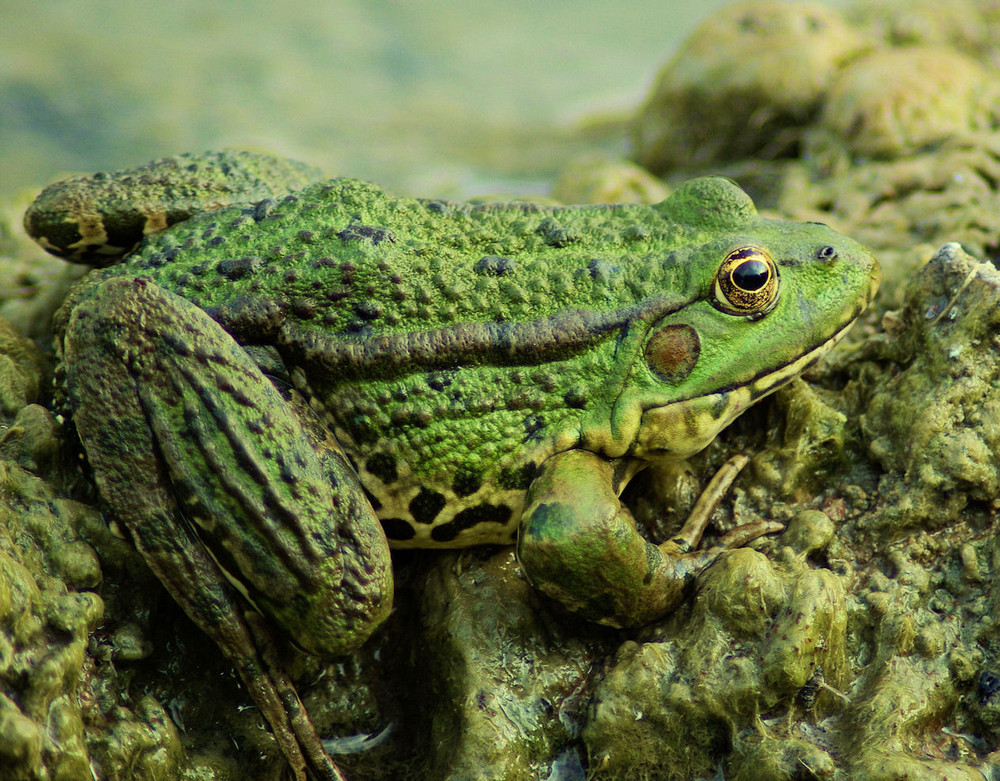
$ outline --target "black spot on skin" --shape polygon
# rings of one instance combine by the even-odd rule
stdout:
[[[250,215],[258,223],[268,218],[271,214],[276,205],[275,201],[272,199],[264,199],[256,204],[250,211]]]
[[[529,462],[515,468],[506,468],[502,469],[497,479],[497,483],[501,489],[516,490],[527,490],[531,483],[537,471],[537,465],[533,462]]]
[[[356,241],[369,241],[373,246],[377,246],[384,241],[388,241],[394,243],[396,239],[393,233],[384,227],[361,225],[351,225],[336,234],[343,242]]]
[[[426,201],[424,206],[431,212],[437,214],[445,214],[450,213],[453,209],[452,204],[446,201],[438,200]]]
[[[167,252],[159,251],[146,256],[142,260],[137,262],[140,267],[146,269],[155,269],[160,268],[168,263]],[[178,276],[178,285],[181,277],[187,277],[189,276],[185,273]]]
[[[456,495],[460,497],[468,496],[476,492],[482,486],[482,475],[481,471],[468,466],[458,468],[453,483],[453,489]]]
[[[499,277],[512,272],[516,269],[516,261],[508,257],[491,255],[482,257],[476,264],[474,268],[479,273],[489,276]]]
[[[436,391],[440,392],[452,384],[453,378],[450,374],[446,374],[441,372],[437,372],[428,374],[427,383],[430,388]]]
[[[532,414],[526,417],[523,422],[526,440],[536,433],[544,428],[544,421],[541,416]]]
[[[438,542],[449,542],[453,540],[463,531],[483,523],[505,524],[510,518],[512,510],[504,505],[497,505],[483,504],[459,512],[451,521],[434,528],[431,532],[432,539]]]
[[[371,425],[370,417],[363,415],[356,415],[352,421],[347,421],[350,434],[355,443],[360,444],[373,444],[379,437],[378,432]]]
[[[374,303],[365,301],[354,304],[354,312],[362,320],[368,321],[377,319],[381,314],[381,309]]]
[[[712,406],[711,414],[715,420],[719,419],[726,411],[728,406],[730,393],[720,393]]]
[[[390,455],[385,453],[378,453],[373,455],[367,460],[365,465],[368,472],[380,479],[383,483],[388,484],[394,483],[398,477],[396,462],[394,458]]]
[[[519,537],[522,543],[529,538],[534,539],[544,539],[549,533],[547,529],[550,517],[560,518],[561,508],[558,503],[541,503],[535,507],[531,515],[531,522],[527,524],[522,524],[519,530]]]
[[[556,378],[553,374],[546,372],[537,372],[532,375],[532,379],[535,384],[547,393],[554,391],[557,386]]]
[[[550,218],[542,221],[539,225],[536,231],[545,243],[550,246],[558,248],[563,247],[574,241],[576,237],[560,225],[556,220]]]
[[[595,279],[602,280],[607,280],[615,275],[620,273],[621,268],[602,259],[594,258],[589,263],[587,269],[590,276]]]
[[[62,257],[72,256],[73,252],[67,248],[83,239],[78,229],[77,220],[60,220],[53,223],[43,225],[36,221],[37,215],[31,209],[26,216],[26,228],[29,234],[33,236],[44,235],[56,249],[50,249],[49,251]],[[141,230],[135,227],[132,234],[133,240],[130,246],[137,244],[141,239]],[[87,252],[85,256],[92,254]]]
[[[249,341],[253,341],[255,336],[262,340],[275,332],[284,322],[286,315],[284,307],[280,302],[260,296],[246,295],[233,298],[216,310],[205,309],[211,316],[237,338],[245,338]]]
[[[444,507],[446,503],[445,497],[438,492],[423,487],[409,505],[409,510],[416,522],[424,524],[432,524],[435,518]]]
[[[348,261],[346,261],[340,265],[341,281],[343,286],[349,287],[353,286],[357,270],[356,266]]]
[[[231,280],[237,280],[252,274],[259,270],[263,264],[263,260],[259,257],[244,257],[237,259],[224,260],[218,263],[217,270],[219,274],[226,277]]]
[[[388,539],[401,541],[412,539],[415,535],[415,531],[413,527],[403,519],[397,518],[381,519],[381,523]]]
[[[646,238],[649,234],[649,232],[645,226],[634,224],[624,229],[622,233],[622,237],[625,241],[630,242],[640,241]]]
[[[107,237],[107,244],[115,247],[130,248],[136,246],[142,237],[141,223],[137,220],[133,221],[130,214],[127,220],[118,220],[107,218],[104,226]]]
[[[316,303],[311,299],[296,299],[291,302],[290,309],[295,316],[300,319],[310,319],[315,316],[317,309]]]
[[[586,408],[588,402],[587,389],[580,387],[573,387],[564,394],[564,401],[567,406],[571,408],[580,409]]]

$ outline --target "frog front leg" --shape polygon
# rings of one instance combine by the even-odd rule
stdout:
[[[65,383],[76,426],[102,498],[111,514],[126,526],[153,571],[198,626],[211,636],[234,664],[271,727],[297,778],[305,778],[306,767],[319,778],[342,778],[323,746],[250,605],[274,619],[302,649],[326,656],[358,647],[391,610],[391,572],[386,539],[352,469],[300,416],[231,337],[198,308],[142,279],[111,278],[76,295],[68,311],[62,342]]]
[[[588,451],[572,450],[554,455],[544,462],[529,489],[518,538],[518,557],[532,584],[571,610],[601,624],[619,627],[644,625],[676,608],[683,599],[685,586],[727,550],[738,547],[765,534],[783,529],[780,524],[764,521],[741,526],[727,533],[711,548],[694,551],[707,522],[707,513],[691,519],[675,537],[657,546],[645,540],[638,532],[630,511],[621,505],[618,495],[623,486],[615,474],[615,462]]]

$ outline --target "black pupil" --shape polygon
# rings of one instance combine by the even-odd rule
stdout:
[[[735,268],[732,273],[732,281],[739,288],[746,291],[758,291],[766,285],[770,273],[767,264],[759,260],[747,260]]]

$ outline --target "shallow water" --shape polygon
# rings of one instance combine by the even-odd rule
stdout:
[[[641,100],[657,70],[681,38],[724,0],[612,3],[547,0],[426,0],[420,3],[348,0],[327,3],[181,0],[171,3],[119,0],[24,2],[0,0],[0,198],[7,198],[69,172],[113,169],[167,154],[228,146],[267,150],[308,160],[331,173],[374,179],[398,191],[431,196],[466,196],[484,192],[539,193],[568,158],[585,150],[624,151],[622,122]]]

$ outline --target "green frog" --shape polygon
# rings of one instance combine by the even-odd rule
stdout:
[[[339,778],[277,658],[267,626],[275,626],[302,650],[328,656],[357,648],[390,612],[393,591],[389,548],[513,543],[529,581],[567,608],[606,626],[637,626],[662,616],[681,602],[685,586],[723,553],[782,527],[764,520],[729,531],[712,548],[697,550],[709,514],[693,515],[675,537],[659,545],[644,540],[618,495],[638,470],[659,459],[683,459],[703,449],[734,417],[824,356],[870,302],[880,281],[878,263],[864,247],[824,226],[763,219],[746,193],[724,177],[695,178],[658,205],[542,206],[530,203],[467,203],[394,197],[373,184],[347,178],[316,181],[308,168],[242,152],[166,159],[135,171],[81,178],[49,187],[25,217],[29,232],[54,253],[121,263],[93,272],[71,293],[57,317],[61,383],[106,510],[129,530],[136,545],[171,594],[232,660],[270,724],[297,777]]]

